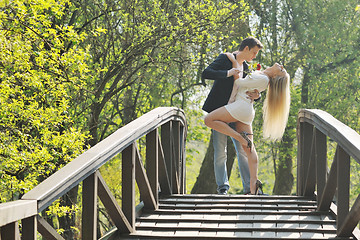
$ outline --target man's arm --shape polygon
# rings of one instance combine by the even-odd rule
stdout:
[[[260,100],[261,94],[257,89],[252,90],[254,91],[248,91],[246,92],[247,96],[247,98],[251,100],[253,103],[253,101],[257,101]]]
[[[202,73],[202,78],[205,79],[218,80],[222,80],[228,78],[228,71],[232,68],[230,60],[229,60],[225,54],[220,54]]]

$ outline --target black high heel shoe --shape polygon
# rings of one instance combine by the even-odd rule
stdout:
[[[241,134],[240,135],[248,142],[247,147],[247,148],[251,149],[252,147],[252,143],[251,139],[246,136],[250,135],[254,135],[246,132],[247,131],[243,131],[239,133]]]
[[[261,181],[259,180],[257,180],[256,183],[255,195],[260,195],[263,194],[262,185],[263,185]],[[261,194],[259,192],[259,188],[261,190]]]

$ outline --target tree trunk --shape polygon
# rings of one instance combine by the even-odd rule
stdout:
[[[301,96],[301,102],[305,104],[309,103],[308,102],[308,96],[309,90],[308,88],[310,80],[310,77],[308,73],[309,69],[308,68],[304,68],[305,73],[304,74],[302,85]]]
[[[292,172],[293,161],[291,153],[292,151],[294,139],[290,135],[286,130],[281,143],[279,146],[279,158],[276,171],[275,182],[273,190],[273,195],[290,195],[292,190],[294,179]]]
[[[215,179],[214,170],[214,159],[213,136],[212,133],[209,144],[198,176],[196,181],[191,191],[192,194],[204,194],[202,193],[212,194],[217,193],[217,187]],[[228,178],[230,178],[232,168],[236,154],[234,146],[232,141],[228,136],[227,145],[227,166]]]
[[[93,105],[91,107],[91,116],[88,125],[89,130],[91,138],[89,139],[87,144],[88,144],[91,146],[93,146],[97,144],[98,142],[98,129],[99,119],[101,111],[100,104],[98,103],[93,103]]]
[[[77,227],[75,224],[76,217],[75,216],[75,210],[70,210],[70,213],[58,218],[59,224],[59,228],[65,229],[62,235],[66,240],[70,240],[75,239],[75,231],[72,227]],[[63,206],[71,208],[70,209],[76,205],[77,204],[78,190],[78,185],[77,185],[66,194],[65,195],[61,197],[60,206]]]

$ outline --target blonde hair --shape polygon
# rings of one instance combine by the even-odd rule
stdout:
[[[266,99],[264,100],[263,111],[263,137],[272,140],[280,140],[284,133],[287,124],[290,106],[290,77],[288,73],[284,76],[276,76],[270,79],[267,92]]]

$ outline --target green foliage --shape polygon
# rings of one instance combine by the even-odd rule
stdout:
[[[84,60],[86,55],[83,50],[72,47],[65,49],[64,45],[68,42],[79,43],[84,36],[76,34],[71,27],[54,25],[53,21],[62,17],[64,6],[71,3],[67,1],[33,1],[29,4],[22,1],[12,1],[1,4],[0,25],[0,136],[0,201],[15,200],[82,152],[86,134],[74,126],[69,114],[72,99],[71,92],[77,90],[87,69]]]
[[[293,168],[296,168],[296,137],[295,133],[297,113],[300,108],[317,108],[328,112],[341,121],[358,131],[360,124],[358,115],[359,103],[359,72],[360,60],[357,53],[360,47],[359,34],[360,27],[359,20],[358,1],[324,1],[302,0],[286,1],[261,0],[257,1],[249,1],[251,8],[257,17],[256,21],[252,21],[252,31],[264,43],[265,47],[256,60],[267,67],[275,62],[283,63],[292,78],[293,84],[291,110],[289,121],[285,136],[293,140],[293,147],[284,149],[280,148],[283,143],[273,145],[269,145],[260,141],[257,145],[262,159],[272,161],[275,175],[277,170],[283,163],[280,157],[287,153],[293,160]],[[255,132],[261,132],[261,115],[259,106],[254,124]],[[262,172],[260,163],[260,175],[265,174],[263,178],[268,179],[268,171]],[[279,149],[286,152],[279,153]]]
[[[359,96],[359,83],[360,61],[358,54],[360,47],[359,35],[360,25],[359,13],[356,9],[358,1],[344,1],[319,2],[305,1],[294,1],[294,25],[301,29],[301,39],[296,40],[300,50],[298,56],[302,56],[302,63],[299,67],[304,70],[304,74],[308,79],[306,91],[307,97],[306,101],[307,107],[314,108],[318,108],[327,111],[354,129],[359,129],[358,122]],[[306,4],[307,8],[296,8],[296,4]]]
[[[211,57],[206,55],[206,50],[238,31],[236,25],[240,26],[246,13],[238,10],[245,9],[242,2],[230,3],[224,0],[216,1],[184,1],[180,0],[172,1],[95,1],[90,2],[74,1],[74,5],[66,9],[66,13],[62,21],[71,25],[74,29],[87,34],[87,39],[80,45],[85,49],[89,48],[91,59],[89,63],[90,69],[86,83],[86,89],[74,104],[78,106],[73,114],[79,116],[79,124],[87,124],[86,128],[90,129],[92,138],[91,145],[95,144],[113,131],[154,108],[160,106],[177,106],[187,109],[187,100],[194,92],[191,87],[202,84],[198,71],[203,65],[204,58]],[[223,26],[229,26],[235,28],[230,31]]]
[[[294,12],[294,17],[293,22],[295,29],[299,30],[297,36],[296,41],[298,48],[297,54],[299,65],[303,72],[302,91],[302,100],[306,108],[317,108],[328,112],[342,122],[354,129],[355,131],[360,132],[360,117],[359,119],[360,97],[360,58],[358,53],[360,49],[360,21],[358,7],[358,1],[346,0],[348,1],[305,1],[291,1]],[[359,193],[358,182],[360,174],[359,169],[359,164],[352,160],[351,181],[351,201],[353,202]],[[328,146],[330,164],[333,160],[334,152],[335,147],[333,143]],[[306,5],[306,8],[296,8],[300,5]]]
[[[257,104],[257,114],[254,122],[255,142],[260,158],[259,175],[265,184],[265,192],[271,192],[279,166],[287,166],[290,173],[296,174],[296,123],[298,108],[317,108],[327,111],[343,122],[359,132],[360,124],[358,115],[360,92],[359,26],[359,5],[357,0],[335,1],[293,0],[288,1],[260,0],[245,1],[209,0],[172,1],[146,0],[94,0],[90,1],[70,0],[49,1],[39,0],[5,0],[0,2],[0,197],[0,202],[16,199],[83,151],[89,130],[91,138],[87,143],[94,145],[120,127],[158,106],[176,106],[184,109],[188,117],[188,142],[187,146],[188,192],[195,180],[209,139],[210,130],[203,125],[201,107],[206,83],[199,77],[202,71],[221,51],[233,51],[241,40],[250,30],[266,45],[256,61],[266,67],[276,62],[284,64],[292,78],[292,104],[288,127],[286,131],[287,143],[292,146],[285,148],[285,142],[268,143],[261,141],[261,103]],[[102,172],[117,200],[121,198],[119,174],[120,158],[116,158],[102,167]],[[48,211],[53,214],[66,215],[76,210],[75,206],[57,206],[57,201]],[[360,177],[358,165],[353,165],[351,179],[356,183]],[[230,183],[237,192],[235,181],[240,183],[237,172],[233,172],[234,182]],[[355,193],[360,192],[354,183],[352,188]],[[143,144],[139,141],[140,152],[144,152]],[[286,165],[284,159],[292,161],[292,165]]]

